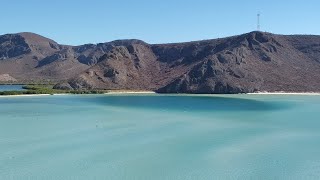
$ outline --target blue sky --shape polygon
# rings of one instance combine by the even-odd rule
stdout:
[[[259,11],[261,14],[261,30],[279,34],[320,34],[320,24],[318,23],[320,18],[320,0],[314,0],[218,0],[101,0],[0,0],[1,11],[0,22],[0,34],[23,32],[34,32],[50,38],[60,43],[65,44],[78,45],[88,43],[96,43],[109,41],[119,39],[140,39],[150,43],[182,42],[187,41],[216,38],[240,34],[256,30],[257,23],[256,16]]]

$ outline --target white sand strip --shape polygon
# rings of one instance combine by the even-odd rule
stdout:
[[[109,91],[106,93],[103,94],[154,94],[157,92],[151,91],[118,91],[114,90],[116,91]]]
[[[49,96],[52,94],[22,94],[20,95],[0,95],[0,97],[26,97],[41,96]]]
[[[261,95],[320,95],[320,93],[318,92],[257,92],[255,93],[248,93],[246,94]]]

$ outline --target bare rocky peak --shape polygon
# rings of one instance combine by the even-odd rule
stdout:
[[[14,58],[22,55],[26,55],[32,53],[33,53],[37,55],[41,55],[46,56],[51,54],[56,51],[60,50],[60,46],[54,41],[39,35],[33,33],[23,32],[25,33],[12,34],[8,34],[1,36],[0,37],[0,57],[3,61],[5,59]]]
[[[18,35],[24,38],[27,43],[31,45],[44,46],[52,47],[50,45],[50,44],[57,45],[58,45],[58,43],[50,39],[34,33],[27,32],[23,32],[21,33],[15,34]]]

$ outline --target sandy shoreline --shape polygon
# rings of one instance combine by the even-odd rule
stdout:
[[[63,93],[65,94],[29,94],[13,95],[0,95],[0,99],[2,97],[28,97],[45,96],[55,96],[72,95],[99,95],[99,94],[69,94]],[[111,91],[106,93],[100,94],[100,95],[115,95],[120,94],[118,95],[125,94],[154,94],[157,92],[151,91]]]
[[[106,93],[103,94],[156,94],[156,92],[152,91],[124,91],[118,90],[120,91],[110,91]]]
[[[320,95],[320,93],[314,92],[302,92],[304,93],[298,92],[258,92],[254,93],[247,93],[245,94],[252,95]]]
[[[312,92],[307,92],[303,93],[299,92],[255,92],[257,93],[253,93],[235,94],[180,94],[176,93],[176,95],[196,95],[194,96],[201,95],[320,95],[320,93]],[[99,95],[99,94],[67,94],[63,93],[65,94],[30,94],[12,95],[0,95],[0,99],[2,97],[26,97],[45,96],[53,96],[72,95]],[[118,90],[120,91],[111,91],[106,93],[100,94],[100,95],[116,95],[135,94],[156,94],[156,92],[152,91],[124,91]],[[167,94],[168,95],[174,95],[172,94]],[[163,94],[163,95],[167,95],[165,94]]]
[[[51,94],[23,94],[21,95],[0,95],[0,97],[26,97],[41,96],[51,96]]]

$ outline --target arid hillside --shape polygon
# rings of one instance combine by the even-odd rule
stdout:
[[[163,93],[241,93],[261,91],[315,92],[320,92],[320,36],[300,35],[281,35],[259,32],[252,32],[245,34],[219,39],[170,44],[149,44],[139,40],[121,40],[104,43],[75,46],[60,45],[54,41],[32,33],[9,34],[0,36],[0,81],[31,82],[57,82],[55,88],[68,89],[115,89],[138,90],[151,90]]]

